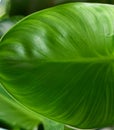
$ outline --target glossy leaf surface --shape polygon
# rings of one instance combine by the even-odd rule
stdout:
[[[114,123],[114,86],[113,88],[114,80],[114,63],[113,65],[114,56],[114,6],[112,5],[93,4],[83,3],[72,3],[70,4],[62,5],[42,11],[34,14],[26,18],[10,30],[2,39],[0,45],[0,81],[5,87],[10,94],[20,102],[30,109],[47,117],[56,121],[61,122],[65,124],[80,128],[95,128],[109,126]]]
[[[38,126],[38,130],[39,130],[40,126],[41,123],[43,127],[43,129],[41,130],[64,130],[64,124],[61,124],[50,120],[46,118],[41,116],[42,115],[36,115],[34,112],[30,111],[25,107],[17,102],[12,98],[10,96],[3,88],[3,87],[0,83],[0,127],[2,127],[13,130],[36,130]]]

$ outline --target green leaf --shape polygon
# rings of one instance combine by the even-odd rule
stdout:
[[[27,110],[20,105],[7,94],[1,86],[0,84],[0,125],[2,122],[2,125],[6,128],[10,129],[17,128],[22,128],[26,130],[33,130],[36,126],[37,128],[38,123],[42,122],[39,120],[38,122],[38,120],[34,115],[33,117],[32,112],[28,112],[28,110]]]
[[[4,17],[8,16],[10,7],[10,0],[0,0],[0,20],[3,16]]]
[[[36,129],[38,125],[42,124],[44,128],[44,130],[64,130],[64,125],[62,124],[60,124],[50,120],[39,115],[35,116],[37,115],[31,111],[30,111],[26,108],[17,102],[12,98],[10,96],[3,88],[1,84],[0,85],[0,126],[4,127],[8,129],[18,130],[22,129],[27,130],[34,130],[35,127]]]
[[[45,119],[43,120],[44,124],[44,130],[64,130],[64,125],[53,121],[48,119]]]
[[[1,39],[0,48],[0,81],[3,85],[6,90],[17,100],[24,105],[30,109],[47,117],[54,120],[74,127],[90,129],[88,128],[97,128],[101,127],[110,126],[114,124],[114,86],[113,88],[114,80],[114,33],[114,6],[112,5],[81,3],[72,3],[68,4],[59,6],[38,12],[29,16],[24,19],[14,27]]]

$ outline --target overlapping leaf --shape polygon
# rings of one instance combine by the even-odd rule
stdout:
[[[26,18],[19,23],[4,36],[1,41],[0,46],[0,81],[5,87],[10,94],[20,102],[30,109],[45,116],[49,118],[65,124],[70,125],[74,127],[85,128],[95,128],[108,126],[114,124],[114,86],[113,88],[114,80],[114,67],[113,63],[114,53],[114,6],[110,5],[95,4],[81,3],[72,3],[51,8],[34,14]]]
[[[1,86],[0,84],[0,124],[2,123],[4,127],[9,129],[18,128],[22,128],[26,130],[32,130],[42,121],[38,120],[40,121],[37,120],[39,119],[34,116],[33,115],[30,111],[29,113],[25,108],[22,107],[24,106],[19,106],[19,104],[15,101],[5,92]]]
[[[3,88],[1,84],[0,85],[0,127],[2,127],[13,130],[21,130],[19,129],[28,130],[36,130],[39,125],[39,129],[41,123],[43,127],[42,130],[54,130],[52,129],[57,130],[55,129],[60,130],[64,130],[64,124],[60,124],[43,117],[37,114],[37,115],[31,111],[30,111],[22,105],[17,102],[12,98],[8,94]]]

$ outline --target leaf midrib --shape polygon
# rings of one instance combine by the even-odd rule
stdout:
[[[112,57],[107,56],[107,57],[93,58],[85,58],[87,57],[83,58],[71,59],[56,59],[58,58],[53,59],[55,58],[51,59],[53,58],[47,59],[49,58],[45,59],[29,59],[23,60],[25,59],[21,60],[12,60],[15,61],[18,63],[18,62],[22,63],[21,62],[33,64],[39,63],[37,64],[42,63],[40,64],[45,63],[112,63],[114,61],[114,57],[110,56]]]

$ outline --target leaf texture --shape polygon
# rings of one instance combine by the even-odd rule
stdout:
[[[4,90],[2,85],[0,83],[0,127],[1,127],[13,130],[21,130],[19,129],[28,130],[36,130],[38,127],[38,130],[40,130],[40,125],[42,124],[43,127],[42,130],[64,130],[64,124],[61,124],[48,119],[40,115],[37,115],[33,112],[29,110],[22,105],[17,102]]]
[[[114,5],[100,4],[78,3],[71,3],[67,4],[58,6],[35,13],[29,16],[24,19],[10,30],[1,40],[0,45],[0,81],[4,86],[7,91],[17,100],[23,104],[30,109],[47,117],[54,120],[74,127],[90,129],[88,128],[98,128],[113,125],[114,123],[114,86],[114,63],[113,65],[114,57]]]
[[[38,117],[36,118],[33,114],[32,116],[32,112],[29,111],[24,108],[22,108],[24,107],[20,105],[7,94],[1,86],[0,84],[0,125],[2,122],[2,126],[9,129],[13,129],[15,128],[19,129],[32,130],[36,127],[37,127],[40,122],[41,122],[40,117],[38,121]]]

